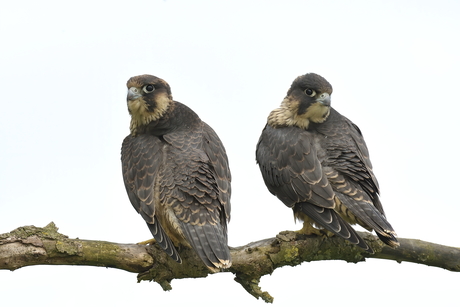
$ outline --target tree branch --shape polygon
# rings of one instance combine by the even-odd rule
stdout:
[[[183,263],[179,264],[168,257],[157,245],[147,246],[132,244],[121,244],[102,241],[71,239],[57,232],[57,228],[53,222],[45,227],[24,226],[5,234],[0,235],[0,269],[14,270],[25,266],[45,264],[50,265],[84,265],[116,268],[131,272],[138,273],[138,281],[146,280],[158,282],[164,290],[171,290],[170,282],[174,279],[206,277],[210,272],[202,263],[192,250],[184,249],[180,251]],[[250,294],[267,302],[272,302],[273,298],[259,287],[260,278],[283,266],[294,266],[304,262],[323,260],[342,260],[355,263],[363,261],[367,258],[375,258],[411,262],[442,268],[452,271],[460,272],[460,249],[413,239],[399,238],[401,246],[395,249],[385,246],[373,234],[361,232],[360,234],[374,250],[375,254],[371,255],[338,237],[324,238],[316,236],[305,236],[289,231],[285,231],[272,238],[262,240],[231,249],[233,265],[228,270],[236,275],[235,280],[241,284]]]

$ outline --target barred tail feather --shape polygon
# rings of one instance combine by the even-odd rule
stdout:
[[[188,241],[201,259],[210,269],[215,271],[216,269],[227,268],[231,266],[231,261],[229,248],[228,248],[224,234],[220,225],[216,224],[195,225],[189,224],[183,224],[184,233]]]

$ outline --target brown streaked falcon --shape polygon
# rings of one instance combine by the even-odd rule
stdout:
[[[131,133],[123,141],[121,154],[123,177],[128,196],[135,209],[145,220],[155,240],[169,256],[181,264],[177,248],[181,246],[192,247],[205,264],[213,271],[231,266],[230,252],[227,243],[227,222],[230,218],[230,210],[231,178],[227,156],[223,144],[213,129],[199,118],[197,114],[185,105],[172,99],[170,87],[164,80],[150,75],[143,75],[130,78],[127,83],[128,90],[127,103],[131,118],[130,129]]]
[[[306,234],[319,234],[323,233],[313,225],[338,235],[372,253],[372,250],[349,224],[358,224],[370,231],[374,230],[382,241],[393,248],[399,246],[394,230],[386,218],[379,196],[379,186],[373,172],[368,150],[360,129],[352,122],[330,106],[330,97],[332,93],[332,87],[329,82],[317,74],[309,73],[295,79],[280,106],[271,112],[257,144],[256,159],[268,190],[294,211],[294,216],[305,223],[299,232]]]

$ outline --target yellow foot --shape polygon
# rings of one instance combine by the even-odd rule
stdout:
[[[334,235],[333,233],[327,230],[323,229],[318,229],[316,228],[308,222],[307,221],[303,223],[303,228],[295,232],[297,233],[305,235],[316,235],[322,237],[330,237]]]
[[[137,243],[137,244],[142,245],[147,245],[151,244],[150,245],[155,243],[157,241],[153,238],[151,239]]]

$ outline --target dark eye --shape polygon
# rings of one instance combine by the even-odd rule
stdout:
[[[154,91],[155,89],[155,87],[151,84],[147,84],[149,85],[146,85],[143,87],[143,91],[146,93],[150,93]]]
[[[308,88],[304,90],[305,94],[311,97],[315,96],[316,94],[317,93],[313,90]]]

